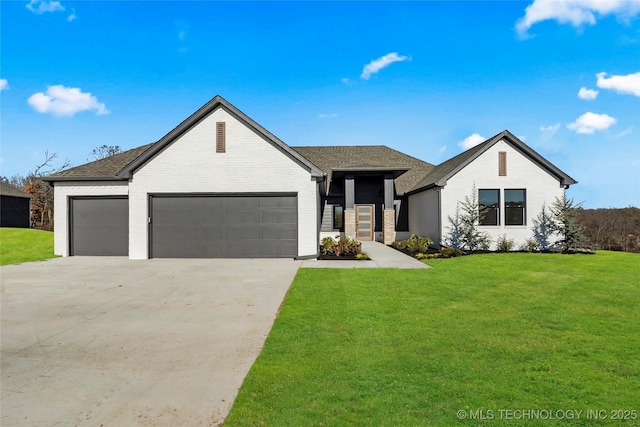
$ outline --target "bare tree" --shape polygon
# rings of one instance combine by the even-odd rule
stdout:
[[[37,228],[49,230],[53,229],[53,202],[54,196],[53,191],[53,187],[41,179],[45,176],[56,173],[68,167],[70,163],[68,159],[63,162],[60,166],[54,166],[53,163],[58,157],[57,153],[49,154],[48,149],[45,153],[45,160],[24,178],[23,190],[31,196],[31,220],[33,228]]]
[[[123,152],[120,146],[112,146],[104,144],[104,145],[94,148],[90,154],[95,160],[103,159]]]

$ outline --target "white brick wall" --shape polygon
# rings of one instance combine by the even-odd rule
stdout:
[[[56,182],[54,188],[54,254],[62,256],[69,256],[69,250],[68,209],[69,205],[69,198],[75,196],[120,196],[128,194],[128,187],[127,182],[115,182],[95,181],[78,183],[74,182]]]
[[[218,109],[174,142],[144,166],[135,172],[129,186],[130,259],[146,259],[148,255],[148,195],[155,193],[249,193],[282,192],[297,193],[298,203],[298,256],[316,255],[318,244],[316,194],[316,183],[311,178],[310,173],[278,149],[273,146],[222,109]],[[215,126],[218,121],[226,122],[226,153],[216,153],[215,138]]]
[[[446,237],[448,224],[447,215],[454,216],[457,202],[463,200],[465,196],[470,196],[475,182],[476,189],[500,189],[501,204],[503,205],[503,189],[526,189],[526,226],[504,226],[504,209],[501,208],[500,226],[485,226],[480,228],[491,236],[494,245],[499,236],[506,234],[508,238],[515,240],[517,248],[527,239],[532,237],[532,226],[533,220],[539,213],[544,202],[548,207],[557,198],[562,195],[564,190],[557,179],[502,139],[477,158],[470,164],[451,178],[441,191],[442,215],[442,237]],[[507,152],[507,176],[498,176],[498,154],[501,150]]]

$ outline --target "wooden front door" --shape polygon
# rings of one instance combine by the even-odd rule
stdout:
[[[374,205],[356,205],[356,239],[369,241],[373,240],[374,228]]]

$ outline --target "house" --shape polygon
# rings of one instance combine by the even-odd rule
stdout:
[[[5,182],[0,182],[0,227],[30,228],[30,195],[18,188]]]
[[[320,147],[290,147],[221,97],[216,96],[157,142],[60,172],[45,179],[53,183],[55,192],[55,253],[59,255],[127,255],[133,259],[169,257],[316,257],[321,237],[341,233],[360,240],[377,240],[386,243],[417,233],[441,242],[446,232],[446,218],[455,211],[457,201],[476,187],[484,203],[490,205],[491,217],[482,227],[495,237],[505,233],[518,241],[530,237],[530,223],[544,203],[549,203],[575,181],[506,131],[440,165],[436,166],[384,146]]]

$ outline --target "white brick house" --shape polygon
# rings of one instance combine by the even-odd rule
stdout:
[[[355,238],[380,240],[387,243],[414,233],[425,235],[440,243],[446,231],[445,219],[455,210],[456,202],[469,193],[474,185],[486,196],[496,197],[495,224],[482,226],[495,239],[503,233],[520,242],[531,236],[530,225],[543,203],[549,204],[575,181],[536,153],[507,131],[438,166],[433,165],[384,146],[362,147],[290,147],[222,98],[216,96],[156,143],[63,171],[47,178],[55,188],[55,253],[59,255],[127,255],[134,260],[155,257],[316,257],[320,236],[343,233]],[[519,212],[511,201],[515,194],[525,197]],[[503,159],[503,171],[498,171],[498,157]]]

